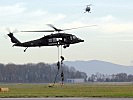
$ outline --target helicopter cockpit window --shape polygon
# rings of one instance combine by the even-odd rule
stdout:
[[[74,36],[73,35],[73,39],[76,39],[78,37]]]
[[[73,36],[70,36],[70,40],[73,40]]]

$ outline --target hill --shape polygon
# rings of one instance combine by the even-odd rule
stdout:
[[[98,72],[104,74],[110,74],[123,73],[132,74],[133,72],[133,66],[127,66],[123,65],[115,64],[109,62],[97,60],[91,60],[89,61],[65,61],[64,63],[69,66],[72,66],[76,69],[83,72],[87,73],[87,75],[89,75],[94,74]]]

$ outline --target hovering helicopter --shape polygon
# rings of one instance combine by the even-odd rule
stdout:
[[[84,13],[89,12],[87,13],[92,13],[90,12],[91,8],[90,6],[93,4],[88,4],[90,5],[87,5]]]
[[[38,39],[25,42],[22,43],[12,34],[16,31],[12,32],[9,31],[9,34],[7,34],[10,38],[12,43],[14,43],[13,46],[26,47],[24,50],[25,53],[27,49],[27,48],[32,47],[50,46],[57,46],[58,48],[58,60],[57,64],[58,68],[54,81],[53,85],[48,86],[51,87],[53,87],[56,81],[57,77],[59,73],[59,70],[61,70],[60,76],[61,75],[62,84],[63,86],[64,78],[64,74],[63,67],[62,65],[64,60],[64,56],[62,54],[62,50],[61,51],[61,54],[59,52],[59,45],[60,47],[61,45],[61,50],[62,48],[63,45],[63,48],[66,48],[70,46],[70,44],[74,44],[82,42],[83,42],[85,41],[81,39],[76,37],[75,35],[71,34],[69,34],[61,31],[76,29],[80,28],[89,27],[95,26],[97,25],[86,26],[74,28],[66,29],[59,29],[50,24],[47,25],[49,26],[54,29],[52,30],[43,30],[39,31],[41,30],[37,31],[20,31],[23,32],[58,32],[54,34],[53,33],[49,35],[44,36]],[[59,55],[61,55],[60,58],[61,58],[61,62],[59,59]]]
[[[14,43],[13,46],[24,47],[26,47],[24,51],[24,53],[27,49],[27,48],[31,47],[35,47],[48,46],[63,46],[63,48],[66,48],[70,46],[70,44],[74,44],[82,42],[83,42],[85,41],[81,39],[76,37],[75,35],[62,32],[62,31],[76,29],[86,27],[96,26],[95,25],[87,26],[80,27],[67,29],[59,29],[50,24],[47,25],[54,29],[55,30],[49,30],[33,31],[20,31],[23,32],[58,32],[54,34],[53,33],[49,35],[44,36],[38,39],[25,42],[23,42],[23,43],[18,40],[13,34],[13,32],[9,32],[9,34],[7,34],[10,38],[12,43]]]

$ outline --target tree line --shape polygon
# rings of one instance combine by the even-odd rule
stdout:
[[[57,73],[58,69],[57,65],[55,64],[38,63],[36,64],[31,63],[25,64],[15,64],[11,63],[9,64],[0,64],[0,82],[11,83],[49,83],[53,82]],[[104,74],[99,73],[93,74],[87,78],[87,74],[83,72],[78,71],[73,67],[69,67],[65,65],[63,65],[64,79],[64,81],[71,78],[73,79],[77,78],[81,78],[85,80],[87,82],[133,82],[133,75],[131,74],[122,73],[114,74],[110,75]],[[57,77],[57,82],[60,82],[61,80],[61,69]]]
[[[121,73],[109,75],[105,74],[97,73],[96,74],[92,74],[89,78],[88,76],[88,82],[133,82],[133,75],[131,74],[129,74],[129,75],[125,73]]]
[[[58,69],[57,70],[57,65],[55,64],[51,64],[39,63],[35,64],[31,63],[27,64],[15,64],[9,63],[11,64],[0,64],[0,82],[17,83],[50,83],[54,81],[55,77],[56,74]],[[70,67],[63,65],[64,79],[65,82],[67,78],[84,78],[86,81],[87,77],[86,73],[78,71],[75,68],[71,67]],[[61,81],[60,73],[59,75],[58,73],[57,82]]]

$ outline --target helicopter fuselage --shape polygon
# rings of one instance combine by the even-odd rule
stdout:
[[[86,10],[86,12],[89,12],[90,11],[90,7],[87,7]]]
[[[63,45],[64,48],[69,47],[70,44],[76,44],[74,43],[84,42],[84,40],[78,38],[74,35],[65,33],[57,33],[55,34],[51,34],[43,37],[39,39],[33,40],[26,42],[22,42],[24,43],[18,42],[13,45],[13,46],[28,47],[34,47],[49,46],[58,46]],[[11,40],[13,40],[12,37]],[[14,35],[13,37],[15,38]]]

